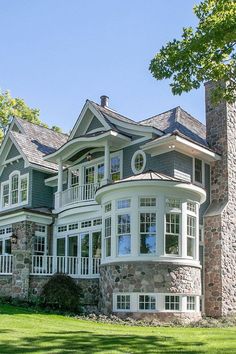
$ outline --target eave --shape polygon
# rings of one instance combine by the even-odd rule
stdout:
[[[144,150],[144,151],[151,154],[151,156],[155,156],[172,151],[177,151],[182,153],[188,155],[195,157],[200,158],[209,163],[214,161],[221,160],[221,155],[217,154],[208,148],[194,142],[185,138],[174,133],[175,134],[168,134],[164,136],[147,143],[140,147]]]

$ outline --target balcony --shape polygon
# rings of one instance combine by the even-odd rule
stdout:
[[[80,257],[82,258],[76,257],[54,256],[43,256],[34,255],[32,258],[32,266],[31,275],[52,275],[55,273],[64,273],[76,278],[95,278],[99,277],[100,258]]]
[[[13,259],[12,255],[0,255],[0,274],[3,275],[8,275],[12,274],[12,263]]]
[[[55,195],[55,209],[61,208],[68,205],[87,201],[93,201],[95,198],[95,194],[100,185],[100,183],[91,183],[93,184],[78,185],[67,189],[61,192],[56,192]]]

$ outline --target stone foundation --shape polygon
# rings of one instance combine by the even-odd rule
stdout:
[[[113,312],[113,314],[120,318],[124,319],[128,317],[132,318],[136,320],[144,320],[149,321],[156,320],[162,322],[173,322],[178,321],[182,323],[191,322],[195,322],[201,319],[202,317],[200,312],[173,312],[169,313],[165,312],[155,312],[157,313],[149,312],[142,313],[140,312],[131,312],[127,313],[117,312]]]
[[[10,275],[0,275],[0,297],[11,297],[12,295],[12,276]]]
[[[172,263],[166,263],[154,262],[150,263],[146,262],[139,262],[135,263],[121,263],[102,265],[100,269],[101,276],[100,279],[100,296],[99,307],[101,311],[106,314],[112,313],[113,305],[113,293],[125,292],[130,293],[134,292],[145,293],[163,293],[188,294],[201,295],[201,272],[200,268],[195,267],[175,265]],[[172,313],[165,314],[159,313],[155,313],[156,317],[174,317]],[[154,316],[152,312],[149,316]],[[140,314],[134,315],[139,317]],[[191,317],[191,313],[187,315]]]

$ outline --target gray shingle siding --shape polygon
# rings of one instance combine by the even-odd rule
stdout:
[[[32,207],[34,208],[41,207],[45,207],[52,208],[53,206],[53,188],[46,186],[45,185],[45,179],[50,177],[50,175],[44,173],[39,171],[33,170],[32,173]]]
[[[12,162],[12,164],[8,164],[4,169],[0,178],[0,181],[3,182],[8,180],[9,179],[9,175],[14,171],[19,171],[21,175],[25,174],[25,173],[29,172],[30,169],[24,167],[24,161],[23,159],[19,159],[17,163],[17,161]]]
[[[176,151],[173,152],[174,166],[174,177],[184,180],[188,181],[188,182],[192,181],[193,175],[193,159],[189,156],[188,156]]]

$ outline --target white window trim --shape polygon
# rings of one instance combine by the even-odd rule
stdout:
[[[143,256],[148,257],[156,256],[158,253],[158,243],[157,236],[158,224],[157,203],[155,207],[146,206],[148,207],[139,207],[141,208],[138,212],[138,231],[139,229],[138,237],[138,241],[139,247],[138,252],[139,250],[139,256]],[[156,220],[156,228],[155,237],[156,245],[155,252],[153,253],[141,253],[140,251],[141,241],[140,243],[141,235],[146,233],[140,232],[140,224],[141,220],[139,215],[144,213],[145,214],[155,214]],[[155,210],[152,209],[155,208]],[[154,234],[154,233],[155,232],[151,233]]]
[[[9,178],[8,180],[1,183],[1,210],[6,210],[20,206],[22,206],[28,204],[29,198],[29,173],[27,173],[23,175],[20,174],[20,171],[16,170],[9,174]],[[12,204],[11,200],[12,198],[12,182],[11,184],[12,176],[17,175],[18,175],[19,180],[18,183],[18,203]],[[26,201],[21,202],[21,180],[25,178],[27,178],[27,197]],[[3,189],[5,185],[9,184],[9,205],[5,207],[3,205]]]
[[[205,186],[205,163],[202,159],[197,157],[193,157],[192,162],[193,160],[193,183],[199,186],[204,188]],[[199,182],[195,180],[195,160],[197,159],[201,161],[202,161],[202,183]]]
[[[142,150],[137,150],[133,155],[131,161],[131,167],[134,174],[138,174],[143,172],[146,166],[146,155],[144,151]],[[143,159],[143,165],[141,169],[139,170],[136,169],[135,164],[135,160],[136,158],[139,154],[142,155]]]
[[[115,220],[115,226],[116,234],[115,232],[116,240],[116,248],[117,252],[116,257],[120,258],[121,257],[130,257],[132,254],[132,226],[131,228],[132,220],[132,216],[130,210],[130,208],[125,208],[123,209],[118,209],[116,213]],[[122,216],[120,215],[129,215],[130,219],[130,231],[131,232],[127,233],[118,234],[118,216]],[[118,250],[119,248],[119,236],[129,236],[130,238],[130,253],[125,254],[123,255],[119,254]],[[112,224],[112,219],[111,222]],[[112,228],[112,225],[111,226]],[[112,248],[112,245],[111,246]]]

